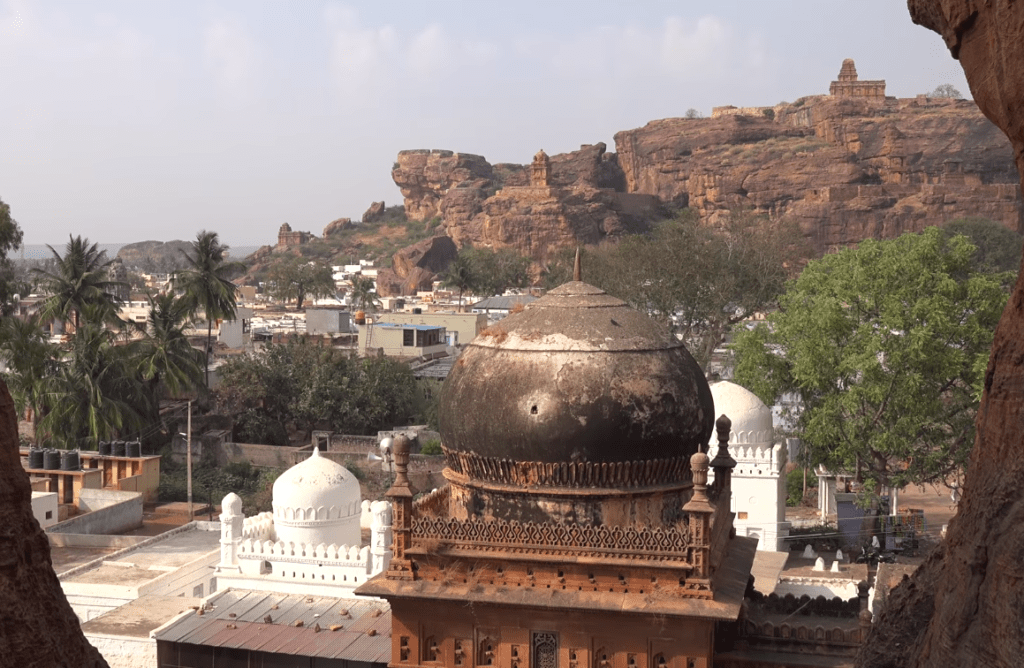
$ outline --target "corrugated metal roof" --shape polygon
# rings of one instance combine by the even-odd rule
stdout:
[[[244,590],[229,590],[209,600],[213,608],[202,615],[190,615],[163,629],[156,636],[157,640],[273,653],[384,663],[390,662],[391,644],[390,640],[391,616],[387,603],[374,600],[278,594]],[[330,631],[331,625],[341,625],[337,631]],[[269,623],[264,621],[267,615],[272,619]],[[295,626],[296,621],[301,621],[301,626]]]
[[[496,296],[486,298],[472,305],[471,308],[478,309],[503,310],[510,310],[518,304],[524,305],[535,301],[537,298],[530,295],[507,295],[505,296]]]
[[[376,323],[372,326],[380,328],[397,329],[413,329],[422,331],[441,330],[445,329],[445,326],[425,325],[420,324],[380,323]]]

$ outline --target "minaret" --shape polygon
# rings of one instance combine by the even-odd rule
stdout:
[[[372,514],[371,532],[372,576],[385,571],[389,566],[391,554],[389,549],[393,542],[392,527],[392,505],[385,501],[375,501],[369,506]]]
[[[240,572],[237,554],[242,537],[244,517],[242,510],[242,500],[238,495],[232,492],[225,496],[222,502],[222,512],[220,516],[221,524],[221,560],[217,568],[217,572],[223,572],[229,570],[235,572]]]
[[[411,443],[408,437],[402,433],[394,438],[392,446],[396,476],[393,485],[385,495],[392,501],[393,517],[393,554],[387,576],[392,579],[415,579],[406,551],[411,547],[412,498],[413,494],[408,477],[408,467]]]

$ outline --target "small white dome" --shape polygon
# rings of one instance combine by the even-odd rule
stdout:
[[[358,481],[348,469],[322,456],[317,447],[310,458],[290,468],[277,479],[273,486],[273,510],[275,530],[278,540],[287,543],[319,545],[358,545],[360,541],[359,523],[361,508],[361,493]]]
[[[233,492],[231,492],[224,497],[221,504],[222,514],[230,516],[237,516],[242,514],[242,500],[238,495]]]
[[[726,415],[732,421],[730,444],[771,444],[775,438],[771,410],[754,394],[742,386],[726,381],[720,381],[710,385],[716,415]]]

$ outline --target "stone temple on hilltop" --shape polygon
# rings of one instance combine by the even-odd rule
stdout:
[[[718,419],[718,448],[712,458],[702,451],[715,426],[712,393],[698,365],[666,328],[599,289],[577,280],[561,286],[500,323],[470,344],[446,382],[439,411],[448,485],[414,502],[407,478],[408,442],[395,439],[397,478],[391,490],[395,540],[390,568],[356,591],[389,600],[392,614],[392,666],[499,666],[511,668],[564,668],[706,667],[713,664],[717,625],[738,620],[757,541],[735,535],[730,507],[730,477],[736,462],[728,455],[729,418]],[[709,468],[716,473],[716,484],[707,485]]]
[[[831,83],[829,93],[834,97],[852,97],[885,100],[885,80],[859,80],[854,61],[853,59],[844,59],[837,80]]]

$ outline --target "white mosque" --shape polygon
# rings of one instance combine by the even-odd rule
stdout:
[[[751,391],[725,380],[710,385],[716,413],[728,415],[732,422],[729,444],[730,453],[737,463],[731,477],[732,491],[732,510],[735,514],[734,526],[738,535],[759,538],[758,550],[787,552],[784,542],[791,526],[786,521],[786,476],[787,450],[784,444],[775,442],[771,410]]]
[[[384,501],[371,502],[361,500],[359,483],[350,471],[320,454],[319,449],[314,449],[312,456],[283,473],[273,484],[273,511],[243,517],[241,499],[234,493],[227,494],[222,503],[221,526],[221,558],[217,570],[219,588],[234,588],[349,597],[353,589],[375,575],[387,569],[391,556],[391,504]],[[370,525],[370,545],[361,545],[361,523]]]

